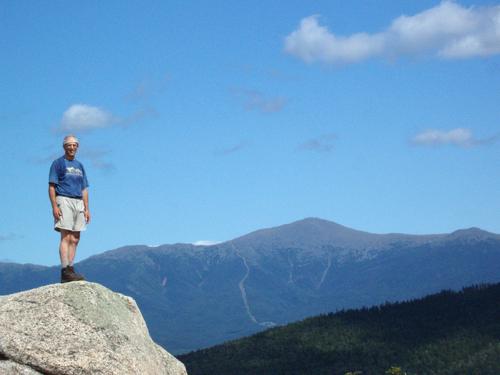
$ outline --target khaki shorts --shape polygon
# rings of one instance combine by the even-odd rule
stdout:
[[[83,200],[61,196],[56,196],[56,202],[62,214],[61,218],[59,220],[55,221],[54,228],[56,231],[60,231],[61,229],[78,232],[86,230],[86,225],[84,211],[84,207]]]

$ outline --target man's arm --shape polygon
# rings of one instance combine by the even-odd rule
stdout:
[[[49,183],[49,190],[48,188],[49,197],[51,204],[53,212],[54,219],[57,221],[59,220],[62,214],[58,206],[57,205],[56,199],[55,184],[51,183]]]
[[[85,188],[82,192],[82,197],[84,205],[84,212],[86,223],[89,223],[91,217],[89,208],[88,189],[89,188]]]

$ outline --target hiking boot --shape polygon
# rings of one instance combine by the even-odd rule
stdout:
[[[80,274],[75,272],[75,270],[73,266],[68,266],[69,270],[72,275],[72,276],[76,281],[80,281],[85,280],[84,276]]]
[[[85,278],[81,275],[75,272],[73,266],[66,266],[68,267],[62,269],[61,272],[61,283],[69,282],[74,281],[78,281],[85,280]]]

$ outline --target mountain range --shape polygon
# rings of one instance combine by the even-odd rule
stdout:
[[[90,257],[75,265],[89,280],[98,282],[115,291],[132,296],[138,303],[154,340],[173,353],[183,353],[251,334],[273,326],[286,324],[306,317],[348,308],[354,308],[421,297],[445,289],[458,290],[465,286],[481,283],[500,282],[500,235],[473,228],[458,230],[453,233],[426,235],[390,234],[375,234],[351,229],[330,221],[316,218],[308,218],[285,225],[259,230],[223,243],[209,246],[197,246],[190,244],[171,244],[154,247],[144,246],[126,246]],[[58,281],[59,268],[25,264],[0,263],[0,294],[7,294]]]

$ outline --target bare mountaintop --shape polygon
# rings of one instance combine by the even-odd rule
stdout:
[[[395,243],[399,244],[408,242],[413,244],[433,241],[446,237],[446,234],[419,235],[397,234],[398,233],[383,234],[376,234],[353,229],[344,226],[331,221],[318,218],[305,218],[305,219],[276,227],[258,230],[244,236],[234,239],[233,242],[241,246],[264,247],[271,246],[307,248],[330,246],[352,249],[360,249],[381,248],[389,246]]]

